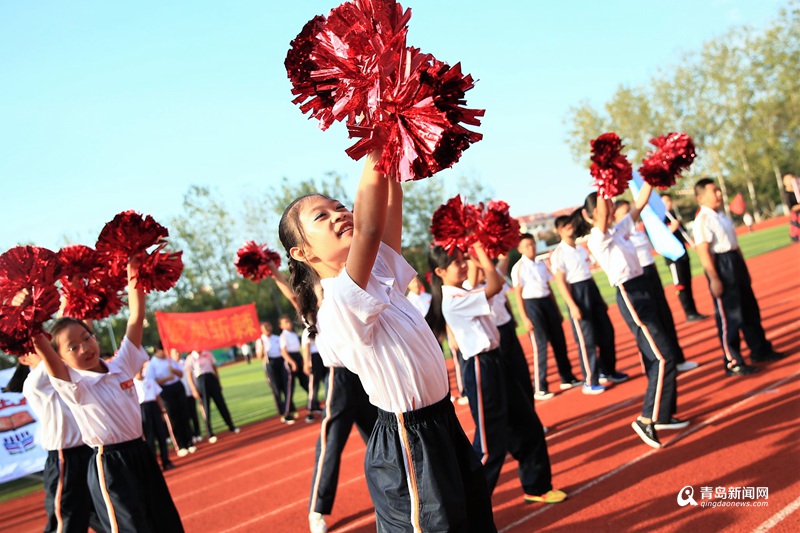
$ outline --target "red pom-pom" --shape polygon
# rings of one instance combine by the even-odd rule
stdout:
[[[34,246],[17,246],[0,255],[0,302],[9,301],[21,290],[35,286],[53,286],[60,273],[61,267],[57,254],[45,248]]]
[[[161,244],[159,248],[147,256],[139,267],[136,279],[137,287],[141,289],[144,293],[148,293],[154,290],[163,292],[168,290],[175,286],[183,271],[182,252],[166,252],[162,251],[166,244]]]
[[[158,223],[149,215],[144,216],[134,211],[130,210],[118,214],[103,227],[96,244],[96,250],[101,253],[109,255],[107,261],[111,266],[114,275],[119,275],[126,270],[127,261],[135,255],[145,251],[153,246],[162,244],[169,233],[167,229]]]
[[[107,262],[115,256],[111,254],[103,254],[89,247],[81,245],[63,247],[59,252],[59,258],[62,264],[62,293],[67,301],[62,315],[74,318],[98,320],[116,314],[123,307],[122,292],[127,282],[127,275]]]
[[[481,134],[467,130],[460,123],[479,125],[483,111],[464,108],[464,93],[475,85],[471,76],[462,74],[459,64],[451,67],[405,44],[410,10],[405,10],[395,0],[355,0],[336,7],[328,17],[314,17],[292,42],[285,65],[301,110],[320,120],[321,129],[326,129],[335,121],[346,120],[350,137],[361,139],[346,151],[356,160],[377,148],[385,147],[376,169],[399,181],[407,181],[427,177],[454,164],[465,149],[482,138]]]
[[[594,184],[598,189],[598,194],[604,198],[611,198],[620,194],[626,190],[629,182],[632,178],[632,168],[628,160],[621,152],[623,146],[619,137],[615,132],[605,133],[590,142],[593,154],[591,158],[592,162],[590,169],[591,174],[594,178]]]
[[[267,245],[260,245],[253,241],[247,241],[237,252],[237,257],[235,264],[238,273],[251,281],[258,282],[273,275],[271,264],[276,268],[280,266],[281,262],[281,257],[279,253],[268,248]]]
[[[486,206],[478,222],[478,239],[489,257],[495,258],[506,253],[519,244],[520,236],[520,222],[509,215],[509,205],[503,201],[490,201]]]
[[[475,205],[464,204],[459,194],[443,204],[434,212],[430,229],[433,236],[433,243],[442,247],[450,253],[456,249],[467,251],[475,242],[477,238],[474,231],[477,226],[479,213]]]
[[[0,350],[6,353],[17,356],[26,355],[34,351],[30,333],[28,330],[27,325],[21,324],[17,310],[11,306],[2,305],[0,308]]]
[[[665,189],[673,186],[678,175],[690,166],[696,156],[694,144],[691,138],[685,133],[677,133],[673,132],[650,140],[657,150],[650,152],[642,162],[639,172],[645,181],[655,187]]]

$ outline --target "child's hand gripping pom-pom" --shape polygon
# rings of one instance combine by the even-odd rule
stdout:
[[[607,199],[615,197],[625,191],[628,187],[628,183],[632,178],[632,168],[628,160],[621,152],[623,146],[619,137],[616,133],[608,132],[591,141],[592,154],[591,158],[592,162],[590,169],[591,174],[594,178],[594,184],[597,188],[600,196]]]
[[[60,265],[57,254],[45,248],[33,246],[17,246],[0,255],[0,349],[15,355],[24,355],[34,350],[30,340],[34,335],[44,332],[42,325],[59,309],[60,299],[55,283],[60,271]]]
[[[644,181],[659,189],[666,189],[674,185],[676,180],[680,173],[691,165],[696,156],[694,143],[687,133],[677,133],[673,132],[650,140],[657,149],[649,153],[638,170]]]
[[[433,236],[433,244],[441,246],[451,254],[457,249],[466,252],[476,242],[477,238],[475,231],[478,225],[479,212],[475,205],[464,204],[459,194],[440,206],[433,214],[430,230]]]
[[[503,201],[494,200],[487,203],[478,222],[478,238],[488,256],[493,259],[507,253],[510,249],[514,248],[519,244],[520,236],[520,225],[518,220],[509,215],[509,205]]]
[[[384,147],[383,155],[375,169],[398,181],[407,181],[427,177],[454,164],[465,149],[482,138],[481,134],[467,130],[460,123],[479,125],[483,111],[464,108],[464,93],[475,85],[471,76],[462,74],[458,64],[452,68],[415,48],[405,46],[410,9],[405,11],[395,0],[353,0],[334,9],[327,18],[319,16],[311,20],[292,43],[285,64],[301,110],[320,120],[323,130],[335,121],[346,120],[350,136],[361,139],[346,152],[353,158],[359,159],[379,147]]]
[[[244,277],[256,283],[273,275],[272,266],[276,268],[281,265],[281,258],[279,253],[268,248],[267,245],[260,245],[253,241],[247,241],[237,252],[237,257],[235,264],[238,273]]]

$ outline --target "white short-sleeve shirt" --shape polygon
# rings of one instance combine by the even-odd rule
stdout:
[[[532,260],[523,255],[513,267],[511,273],[512,282],[514,287],[522,286],[522,297],[525,299],[542,298],[550,296],[551,292],[549,284],[553,277],[550,271],[545,263],[539,260]]]
[[[148,377],[152,377],[154,381],[170,378],[169,380],[161,385],[162,387],[171,385],[178,382],[181,379],[176,374],[170,373],[172,368],[181,372],[183,370],[180,364],[170,358],[161,358],[154,356],[151,358],[146,371]]]
[[[507,301],[507,292],[511,290],[511,288],[505,281],[501,290],[501,291],[491,298],[489,300],[495,325],[499,327],[506,324],[512,320],[514,317],[510,314],[506,305]],[[464,289],[469,291],[473,289],[469,281],[465,281],[462,285]],[[484,287],[485,283],[479,286]]]
[[[643,271],[634,246],[631,242],[629,234],[633,224],[632,218],[628,214],[612,228],[608,228],[604,234],[598,228],[592,228],[587,244],[590,251],[606,274],[612,286],[617,286],[629,280],[642,275]]]
[[[301,338],[301,346],[306,347],[304,346],[309,346],[310,353],[319,353],[315,340],[310,338],[308,328],[303,330]]]
[[[571,246],[562,241],[558,245],[552,253],[550,259],[551,268],[555,271],[560,271],[564,273],[567,283],[573,284],[592,279],[591,266],[591,261],[587,250],[582,246]]]
[[[153,377],[146,376],[141,380],[134,378],[134,387],[135,387],[139,403],[151,402],[156,401],[162,389],[157,383]]]
[[[47,450],[56,450],[72,448],[83,445],[83,441],[80,430],[73,414],[66,403],[58,394],[52,384],[44,362],[40,362],[28,375],[23,385],[23,394],[39,420],[39,424],[42,446]]]
[[[655,260],[652,254],[652,244],[645,232],[639,231],[634,226],[630,233],[630,240],[634,246],[641,266],[644,267],[655,264]]]
[[[733,223],[725,213],[716,211],[706,206],[701,206],[697,216],[693,224],[693,231],[696,244],[709,243],[711,252],[715,254],[723,253],[738,249],[738,240]]]
[[[385,244],[381,245],[365,291],[350,278],[345,268],[337,277],[321,279],[324,296],[317,318],[318,337],[316,341],[326,364],[343,366],[359,376],[372,404],[385,411],[399,413],[417,409],[439,402],[449,394],[449,383],[441,348],[422,315],[405,296],[404,291],[416,273],[401,255]]]
[[[464,359],[470,358],[478,354],[494,349],[499,346],[500,338],[499,332],[493,318],[491,306],[482,287],[469,291],[459,287],[445,286],[442,289],[443,298],[442,303],[442,313],[453,334]]]
[[[91,446],[115,444],[141,438],[142,434],[142,424],[140,407],[132,378],[149,358],[143,347],[137,347],[125,337],[116,357],[106,364],[109,372],[103,373],[68,368],[70,382],[51,377],[51,382],[70,408],[80,429],[84,442]]]
[[[262,334],[260,340],[263,349],[267,356],[267,359],[273,359],[282,357],[281,353],[280,338],[278,335],[272,334],[269,336]]]
[[[300,339],[298,335],[293,331],[286,330],[282,330],[280,336],[280,348],[284,349],[290,353],[300,353]]]
[[[407,297],[412,303],[420,312],[424,316],[426,316],[430,307],[432,300],[432,296],[426,292],[422,292],[418,294],[411,292],[407,293]]]

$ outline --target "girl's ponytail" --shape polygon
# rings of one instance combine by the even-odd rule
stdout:
[[[289,257],[288,261],[289,273],[289,284],[296,297],[302,319],[307,327],[310,339],[315,339],[317,332],[316,326],[318,303],[316,288],[318,282],[316,273],[306,264]]]

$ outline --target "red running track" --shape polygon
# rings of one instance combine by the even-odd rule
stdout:
[[[502,532],[559,531],[800,531],[800,366],[796,363],[800,352],[800,249],[791,246],[748,261],[767,333],[777,349],[790,354],[783,360],[762,366],[761,371],[749,377],[725,378],[713,319],[687,324],[678,316],[678,333],[688,359],[701,363],[698,369],[679,375],[679,415],[693,422],[686,430],[659,433],[666,447],[655,451],[641,442],[628,425],[639,413],[645,383],[632,337],[616,308],[609,310],[617,333],[619,368],[633,378],[598,396],[586,396],[573,389],[536,405],[540,417],[550,429],[547,438],[554,472],[554,486],[569,492],[569,500],[557,505],[524,505],[514,462],[509,456],[493,498],[496,523]],[[188,532],[306,532],[309,488],[318,424],[284,426],[274,419],[244,427],[240,435],[223,434],[215,445],[203,443],[196,454],[176,461],[180,467],[165,474]],[[336,505],[328,523],[332,532],[366,532],[375,530],[373,512],[363,476],[364,445],[355,430],[345,450]],[[680,489],[691,485],[697,503],[722,500],[701,499],[701,488],[767,487],[768,496],[759,507],[680,507],[676,501]],[[24,533],[41,532],[45,520],[42,491],[0,505],[0,530]],[[695,279],[698,309],[709,314],[713,307],[703,279]],[[467,406],[456,405],[458,416],[470,436],[475,429]],[[574,343],[565,323],[575,373],[580,376]],[[672,309],[680,310],[676,297],[667,290]],[[557,390],[558,378],[551,369],[551,390]]]

